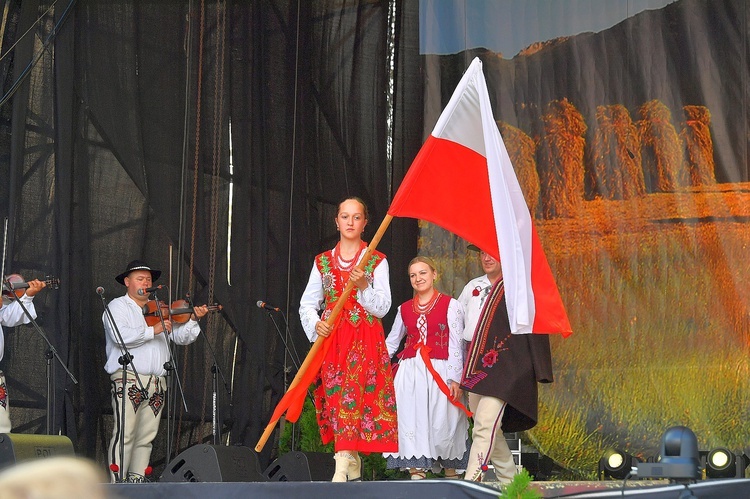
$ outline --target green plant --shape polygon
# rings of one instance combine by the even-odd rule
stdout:
[[[515,475],[511,483],[504,487],[500,496],[500,499],[539,499],[543,496],[536,490],[529,488],[532,479],[527,470],[523,469],[519,474]]]

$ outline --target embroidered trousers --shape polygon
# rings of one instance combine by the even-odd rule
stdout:
[[[512,454],[503,433],[501,425],[506,403],[499,399],[469,392],[469,406],[474,415],[474,423],[471,448],[465,476],[465,480],[481,481],[488,464],[492,462],[497,480],[504,483],[509,483],[517,472]]]
[[[11,433],[11,423],[9,415],[10,406],[5,377],[3,372],[0,370],[0,433]]]
[[[123,400],[123,371],[119,370],[110,376],[112,393],[112,405],[114,417],[113,433],[108,452],[109,464],[117,464],[120,472],[116,474],[111,472],[111,481],[135,481],[142,479],[149,464],[153,441],[157,434],[161,417],[161,410],[165,401],[166,381],[164,377],[149,375],[139,375],[146,394],[141,393],[140,385],[135,382],[136,375],[128,370],[125,388],[126,396]],[[123,460],[120,464],[121,447],[124,452]]]

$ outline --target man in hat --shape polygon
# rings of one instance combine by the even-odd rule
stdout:
[[[465,311],[465,324],[463,338],[467,345],[472,339],[480,313],[490,289],[493,284],[502,278],[502,271],[500,262],[478,248],[475,244],[469,244],[467,249],[477,252],[480,257],[480,263],[485,274],[469,281],[463,289],[458,299]]]
[[[28,323],[37,316],[34,305],[32,301],[34,296],[42,289],[46,286],[46,282],[35,279],[27,282],[28,287],[23,295],[19,298],[15,298],[6,305],[0,300],[0,326],[15,327],[19,325]],[[11,423],[9,415],[10,406],[4,373],[0,370],[0,433],[7,433],[11,432]],[[4,353],[4,333],[1,327],[0,328],[0,360],[2,360]],[[19,302],[22,302],[31,317],[27,316]],[[4,283],[2,289],[6,289]]]
[[[485,275],[472,280],[465,286],[458,300],[466,309],[464,339],[468,344],[461,388],[468,392],[470,408],[474,415],[472,442],[465,476],[466,480],[481,481],[491,462],[497,480],[503,483],[510,483],[517,470],[503,431],[513,432],[531,429],[537,422],[537,382],[552,382],[551,358],[548,335],[529,334],[511,335],[506,305],[500,262],[472,244],[469,249],[478,250]]]
[[[111,379],[114,426],[108,456],[113,481],[143,482],[150,471],[149,463],[152,447],[152,442],[157,434],[167,385],[165,364],[171,360],[168,341],[183,345],[193,343],[201,330],[197,322],[208,310],[206,306],[195,307],[190,320],[183,324],[173,324],[168,316],[153,326],[148,326],[144,316],[144,308],[149,300],[149,291],[162,272],[152,269],[144,262],[136,260],[129,263],[124,272],[115,277],[116,281],[126,287],[126,294],[111,301],[108,306],[116,327],[111,322],[106,311],[103,316],[107,359],[105,368]],[[126,348],[132,357],[124,377],[122,361]],[[121,446],[124,451],[123,461],[119,462]],[[127,394],[127,399],[123,400],[123,394]]]

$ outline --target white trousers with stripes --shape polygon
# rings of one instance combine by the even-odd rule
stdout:
[[[9,415],[10,404],[5,377],[2,371],[0,371],[0,433],[11,433],[11,423]]]
[[[506,403],[502,400],[488,396],[484,396],[469,392],[469,406],[474,415],[474,424],[472,436],[472,443],[469,455],[469,459],[465,475],[465,480],[481,481],[488,465],[492,463],[497,480],[504,483],[510,483],[517,471],[512,454],[503,433],[501,425]]]
[[[125,390],[126,395],[123,400],[123,371],[119,370],[110,376],[112,393],[112,405],[114,417],[113,431],[108,452],[109,465],[116,464],[119,472],[111,472],[111,481],[136,481],[142,479],[149,464],[153,441],[157,434],[161,417],[161,411],[165,402],[166,382],[164,377],[149,375],[139,375],[146,394],[141,393],[133,372],[127,371]],[[120,458],[121,449],[124,455],[121,463]]]

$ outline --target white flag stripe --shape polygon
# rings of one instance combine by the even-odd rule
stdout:
[[[488,92],[480,60],[475,58],[476,68],[476,82],[480,105],[492,202],[501,260],[511,331],[516,334],[531,333],[535,314],[535,306],[531,278],[531,218],[514,170],[493,116]]]
[[[535,305],[531,280],[532,229],[531,217],[509,157],[494,119],[481,61],[475,58],[458,85],[432,132],[433,136],[458,143],[479,153],[486,158],[487,162],[493,213],[505,287],[506,301],[511,330],[515,334],[531,333],[535,315]]]
[[[482,128],[482,122],[478,118],[480,111],[480,100],[475,82],[477,74],[473,69],[476,61],[480,63],[478,76],[481,76],[481,61],[476,59],[466,72],[454,92],[448,104],[440,116],[432,132],[433,136],[451,141],[462,145],[486,157],[485,147]]]

